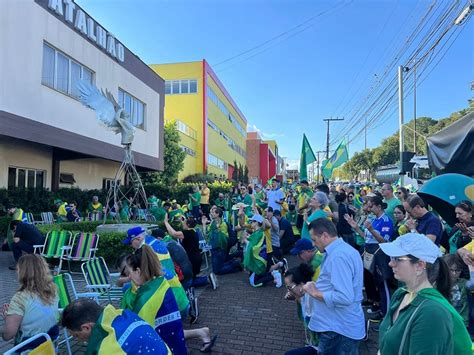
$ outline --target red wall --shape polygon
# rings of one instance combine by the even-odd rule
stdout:
[[[269,173],[269,149],[268,144],[266,144],[262,143],[261,145],[260,143],[260,178],[262,182],[262,184],[265,184],[268,180],[270,178]]]

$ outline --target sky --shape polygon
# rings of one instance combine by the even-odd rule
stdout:
[[[426,0],[333,0],[136,0],[75,0],[78,4],[147,64],[207,60],[246,117],[249,130],[258,130],[265,139],[277,139],[281,155],[291,161],[299,160],[303,132],[308,138],[314,152],[326,149],[326,124],[323,119],[331,117],[344,117],[344,121],[331,123],[332,149],[336,148],[340,140],[348,133],[350,155],[364,148],[364,134],[355,134],[362,128],[360,124],[353,129],[348,129],[364,99],[382,78],[396,77],[398,65],[405,65],[403,54],[396,58],[396,54],[433,2]],[[474,79],[474,21],[472,16],[457,31],[443,50],[446,54],[433,62],[426,70],[416,89],[418,117],[444,118],[468,105],[467,100],[474,96],[469,87]],[[367,147],[377,147],[383,139],[398,130],[398,110],[395,106],[370,126],[367,136]],[[405,100],[405,121],[413,118],[413,97],[410,93]],[[440,14],[452,1],[442,0],[436,2]],[[391,61],[397,65],[383,75]],[[421,40],[421,35],[410,48],[415,48]]]

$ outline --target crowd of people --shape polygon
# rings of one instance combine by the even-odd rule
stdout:
[[[119,308],[109,305],[103,307],[88,299],[75,300],[62,312],[60,324],[68,329],[71,335],[88,342],[88,353],[108,353],[117,349],[130,353],[141,352],[187,354],[186,339],[198,338],[202,343],[201,352],[210,352],[217,339],[209,327],[183,329],[184,319],[194,324],[200,315],[193,289],[200,287],[219,287],[218,277],[232,273],[245,273],[249,287],[287,287],[283,302],[294,302],[305,334],[305,343],[286,354],[357,354],[360,342],[366,335],[366,319],[378,325],[380,354],[471,354],[472,341],[468,331],[474,332],[474,228],[472,202],[463,200],[454,207],[458,224],[450,228],[416,193],[388,184],[379,185],[325,184],[311,185],[306,181],[286,187],[274,178],[269,186],[239,184],[226,193],[220,193],[212,202],[208,185],[195,186],[182,204],[170,198],[162,200],[153,195],[148,199],[149,209],[159,227],[149,230],[137,226],[129,229],[123,243],[134,251],[120,257],[116,265],[121,274],[116,284],[124,290]],[[4,306],[5,326],[1,333],[5,340],[15,338],[16,344],[39,332],[46,332],[54,338],[58,336],[57,291],[45,260],[34,254],[32,245],[45,241],[24,219],[20,208],[9,206],[9,212],[13,217],[11,246],[21,287],[8,306]],[[208,276],[201,272],[203,247],[210,251],[211,271]],[[74,204],[57,201],[58,213],[66,216],[75,211]],[[102,213],[103,207],[95,196],[88,212]],[[287,254],[295,255],[300,262],[298,266],[288,269]],[[44,322],[35,318],[40,311],[45,315]],[[124,331],[133,325],[133,330]]]

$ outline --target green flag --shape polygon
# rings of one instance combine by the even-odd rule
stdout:
[[[322,168],[322,175],[328,180],[331,176],[334,168],[336,168],[348,161],[348,154],[347,145],[344,139],[338,147],[331,157],[327,160],[323,161]]]
[[[307,180],[307,165],[312,163],[316,161],[316,158],[312,149],[304,133],[303,138],[302,149],[301,153],[300,162],[300,181],[303,180]]]

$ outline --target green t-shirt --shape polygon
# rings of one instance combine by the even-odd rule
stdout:
[[[197,207],[200,206],[201,194],[198,190],[196,193],[195,191],[192,195],[193,198],[190,199],[191,204],[193,207]]]
[[[380,325],[379,336],[379,346],[381,354],[385,355],[410,354],[466,355],[471,353],[472,342],[460,316],[443,296],[435,289],[422,289],[412,302],[400,311],[397,319],[393,323],[393,315],[400,305],[405,295],[408,291],[404,288],[400,288],[393,294],[388,312]]]
[[[385,210],[386,215],[391,219],[393,223],[395,223],[395,219],[393,215],[394,209],[397,206],[402,204],[402,202],[398,199],[394,197],[394,198],[388,200],[384,199],[384,202],[387,203],[387,207]]]
[[[303,224],[302,230],[301,233],[301,238],[311,239],[309,232],[308,225],[313,221],[320,218],[327,218],[327,213],[322,210],[317,210],[311,214]]]

